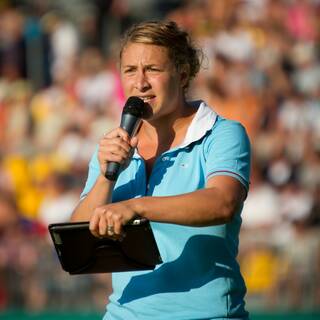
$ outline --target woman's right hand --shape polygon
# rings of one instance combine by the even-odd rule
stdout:
[[[101,173],[104,177],[107,167],[107,162],[117,162],[121,164],[125,163],[131,155],[131,148],[136,148],[138,140],[137,137],[130,138],[127,132],[119,127],[105,134],[104,135],[99,142],[98,157]]]

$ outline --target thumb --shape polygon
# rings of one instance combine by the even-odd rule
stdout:
[[[136,148],[138,143],[138,139],[136,136],[132,138],[130,142],[130,144],[132,148]]]

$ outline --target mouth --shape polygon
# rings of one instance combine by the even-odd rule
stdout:
[[[138,98],[142,99],[145,103],[149,103],[156,97],[154,95],[149,95],[151,96],[141,96]]]

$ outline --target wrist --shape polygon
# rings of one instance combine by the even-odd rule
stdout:
[[[110,180],[105,177],[101,172],[100,174],[97,179],[97,180],[99,183],[113,186],[115,183],[115,181]]]
[[[129,204],[129,205],[134,212],[140,217],[148,219],[146,207],[146,197],[142,197],[140,198],[136,198],[128,200]]]
[[[112,195],[115,183],[115,181],[111,181],[105,178],[103,174],[100,174],[97,179],[95,185],[97,187],[96,191],[97,190],[100,195],[100,196],[104,198],[104,203],[110,203],[112,200]]]

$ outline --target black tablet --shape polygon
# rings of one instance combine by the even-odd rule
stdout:
[[[161,258],[149,221],[145,219],[137,219],[124,226],[124,230],[126,235],[121,241],[112,239],[107,237],[102,238],[98,238],[92,235],[89,229],[89,222],[62,223],[54,224],[50,224],[48,228],[62,267],[66,271],[72,274],[102,273],[154,269],[156,265],[162,263]]]

